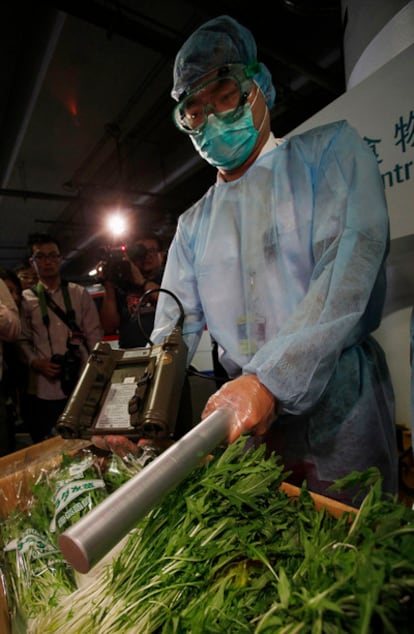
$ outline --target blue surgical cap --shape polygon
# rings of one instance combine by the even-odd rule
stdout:
[[[230,16],[225,15],[213,19],[200,26],[186,41],[176,56],[174,67],[174,85],[170,95],[178,102],[182,96],[196,81],[209,72],[226,64],[239,63],[248,66],[257,63],[257,47],[252,33]],[[269,70],[264,64],[260,62],[258,72],[252,76],[265,96],[267,105],[270,109],[274,102],[276,93]]]

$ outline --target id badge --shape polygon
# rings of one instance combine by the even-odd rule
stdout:
[[[244,355],[254,355],[260,347],[264,344],[266,333],[266,322],[264,317],[256,316],[255,318],[249,317],[242,317],[237,320],[237,328],[239,344],[239,352]]]

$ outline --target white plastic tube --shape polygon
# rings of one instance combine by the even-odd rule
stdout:
[[[211,414],[149,464],[139,473],[124,484],[85,516],[59,536],[58,541],[59,547],[66,561],[80,573],[86,573],[128,533],[146,513],[158,504],[164,496],[184,479],[200,462],[208,454],[228,437],[233,411],[227,408],[221,408]]]

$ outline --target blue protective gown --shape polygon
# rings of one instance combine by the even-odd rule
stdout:
[[[184,335],[192,358],[205,324],[220,347],[220,361],[232,378],[242,373],[254,373],[279,400],[283,409],[266,438],[269,447],[281,455],[287,468],[293,471],[291,479],[300,485],[305,477],[311,489],[325,493],[327,483],[348,473],[375,465],[382,470],[385,490],[396,492],[397,478],[393,392],[383,352],[370,334],[380,323],[385,293],[385,262],[389,241],[389,224],[384,192],[374,154],[351,126],[342,120],[295,136],[263,156],[237,181],[213,185],[201,200],[181,216],[169,253],[162,285],[177,295],[185,310]],[[152,339],[159,343],[177,319],[177,306],[168,294],[160,294]]]

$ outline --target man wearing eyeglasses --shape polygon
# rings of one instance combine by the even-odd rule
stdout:
[[[159,288],[161,283],[163,262],[164,258],[162,240],[155,234],[144,234],[136,237],[133,243],[125,252],[123,256],[124,263],[127,264],[127,272],[123,266],[124,275],[128,279],[119,279],[120,276],[104,276],[103,282],[105,293],[100,311],[101,322],[106,334],[119,331],[119,348],[126,348],[144,347],[147,343],[153,327],[155,310],[158,295],[155,291]],[[139,302],[144,293],[151,290],[155,292],[147,294],[147,299],[144,304]]]
[[[338,492],[329,488],[333,481],[353,472],[376,466],[381,474],[384,491],[396,493],[398,485],[393,392],[384,353],[371,334],[380,324],[385,294],[385,264],[389,243],[389,222],[383,186],[374,154],[355,130],[345,121],[337,121],[286,139],[276,139],[271,130],[271,112],[276,96],[269,69],[257,59],[257,46],[250,31],[229,16],[219,16],[200,26],[185,42],[175,58],[172,97],[177,101],[173,120],[180,131],[186,134],[200,155],[217,169],[217,179],[204,196],[179,218],[177,230],[169,251],[162,286],[179,297],[185,310],[183,332],[192,360],[205,324],[219,347],[220,361],[231,379],[208,399],[203,417],[222,407],[230,407],[234,414],[229,427],[229,443],[244,433],[252,435],[248,443],[266,442],[267,449],[280,455],[293,484],[301,485],[305,479],[310,489],[354,504],[354,491]],[[152,340],[159,344],[176,322],[178,309],[167,293],[159,298]]]
[[[62,382],[63,359],[69,349],[79,357],[79,372],[85,363],[91,350],[102,337],[102,330],[97,309],[86,288],[74,283],[62,280],[61,273],[62,257],[58,241],[48,234],[39,233],[29,236],[29,246],[31,250],[30,262],[37,274],[39,281],[36,286],[23,291],[22,310],[23,314],[22,335],[19,344],[27,365],[33,370],[35,379],[35,393],[32,416],[28,429],[34,442],[39,442],[53,434],[53,429],[58,417],[62,412],[70,395]],[[74,311],[73,319],[68,320],[68,312]],[[57,314],[52,307],[57,306]]]

